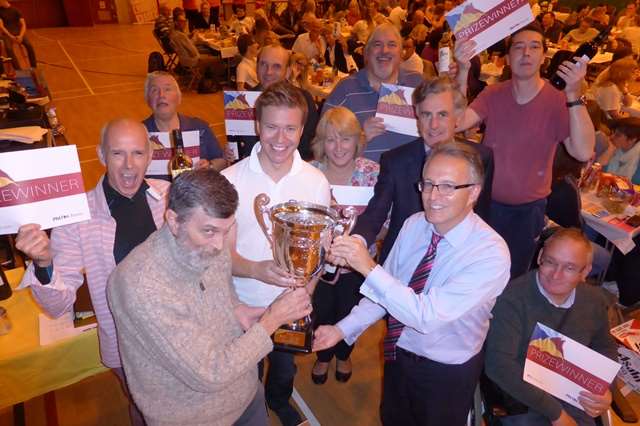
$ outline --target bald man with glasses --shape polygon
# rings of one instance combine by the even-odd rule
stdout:
[[[610,334],[607,312],[608,304],[600,288],[583,283],[590,271],[593,256],[591,243],[578,228],[561,228],[546,240],[538,258],[538,268],[511,281],[506,291],[499,297],[493,312],[486,348],[486,374],[498,388],[500,403],[507,415],[500,418],[500,424],[507,426],[526,425],[580,426],[595,425],[594,418],[604,414],[611,404],[611,393],[608,389],[602,396],[583,391],[578,399],[583,411],[523,381],[523,371],[528,345],[537,321],[616,361],[616,346]]]

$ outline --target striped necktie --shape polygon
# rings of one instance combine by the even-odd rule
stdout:
[[[413,289],[416,294],[422,293],[430,273],[432,269],[436,254],[437,245],[443,237],[433,232],[430,244],[424,256],[416,268],[409,282],[409,287]],[[384,351],[384,359],[387,361],[392,361],[396,359],[396,344],[405,325],[389,314],[387,326],[387,333],[385,337],[383,345]]]

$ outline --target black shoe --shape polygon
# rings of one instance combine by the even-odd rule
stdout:
[[[350,378],[352,374],[352,371],[346,372],[340,372],[338,369],[338,365],[336,365],[335,377],[337,381],[345,383],[345,382],[349,381]],[[339,360],[338,359],[337,363],[341,361]],[[350,360],[346,360],[347,363]]]
[[[336,370],[335,375],[335,377],[337,381],[345,383],[349,381],[350,377],[352,376],[352,372],[344,373],[340,372]]]
[[[328,375],[328,368],[329,367],[327,364],[327,370],[322,374],[315,374],[312,367],[311,376],[313,383],[320,385],[325,383],[327,381]],[[314,369],[315,367],[319,361],[316,361],[315,365],[314,363]]]
[[[289,404],[276,410],[273,410],[278,417],[283,426],[296,426],[302,422],[300,414]]]

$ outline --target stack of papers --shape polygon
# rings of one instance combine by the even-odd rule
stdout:
[[[21,127],[0,129],[0,140],[6,140],[19,142],[28,144],[32,144],[41,140],[44,135],[48,132],[48,129],[43,128],[38,126],[24,126],[26,127]]]
[[[640,320],[633,319],[609,330],[613,337],[625,346],[640,355]]]

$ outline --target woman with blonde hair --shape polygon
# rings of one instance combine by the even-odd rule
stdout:
[[[595,99],[602,111],[606,114],[608,118],[617,119],[624,117],[626,115],[621,110],[623,106],[630,106],[632,99],[628,93],[627,84],[632,78],[638,67],[637,63],[631,56],[627,56],[612,63],[609,69],[602,73],[594,83],[592,90]]]
[[[297,52],[292,52],[289,57],[288,68],[290,70],[290,74],[288,78],[289,82],[295,86],[302,89],[307,90],[308,82],[308,78],[309,60],[304,54]]]
[[[361,156],[365,145],[364,133],[354,113],[345,107],[336,107],[325,112],[318,124],[312,146],[315,160],[310,163],[323,172],[332,186],[375,186],[379,172],[379,164]],[[364,279],[361,275],[350,270],[342,270],[337,283],[333,285],[320,281],[317,286],[313,298],[316,325],[334,324],[347,316],[360,299],[359,289]],[[337,358],[335,375],[336,381],[347,382],[351,376],[352,368],[350,357],[353,347],[342,341],[334,347],[317,353],[317,359],[313,367],[311,375],[314,383],[322,384],[327,380],[329,364],[333,357]]]

